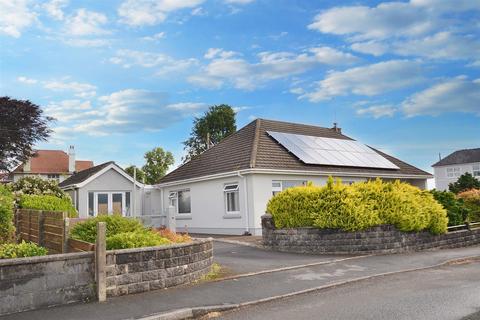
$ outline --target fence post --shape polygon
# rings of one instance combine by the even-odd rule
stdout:
[[[38,216],[38,245],[44,247],[45,245],[45,216],[44,211],[39,211]]]
[[[69,227],[70,225],[68,215],[65,211],[63,214],[63,244],[62,242],[63,248],[63,253],[68,253],[69,249],[68,241],[69,235]]]
[[[95,246],[95,270],[97,289],[97,293],[98,301],[102,302],[106,301],[106,275],[105,271],[106,261],[106,222],[97,222],[97,234]]]

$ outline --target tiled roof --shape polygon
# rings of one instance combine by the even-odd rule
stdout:
[[[400,168],[398,169],[385,169],[350,167],[318,165],[305,164],[294,155],[268,135],[267,131],[272,131],[332,138],[354,140],[334,129],[308,125],[269,120],[257,119],[247,125],[235,133],[226,138],[218,144],[173,171],[161,179],[159,183],[163,183],[187,179],[251,168],[289,170],[320,172],[357,173],[374,174],[391,174],[419,176],[432,176],[428,173],[378,150],[373,149]]]
[[[459,164],[471,163],[480,162],[480,148],[476,148],[474,149],[465,149],[456,151],[432,165],[432,167]]]
[[[108,162],[106,162],[101,164],[81,171],[71,176],[63,181],[59,183],[59,187],[63,188],[68,186],[77,184],[82,182],[86,180],[109,165],[115,163],[112,161]]]
[[[37,150],[34,157],[30,158],[30,163],[31,169],[28,173],[56,173],[60,174],[69,172],[68,163],[68,154],[61,150]],[[79,160],[75,162],[75,170],[79,171],[87,169],[93,166],[93,162],[85,160]],[[12,173],[20,173],[24,172],[24,167],[21,163]]]

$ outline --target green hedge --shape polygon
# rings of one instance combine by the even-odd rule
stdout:
[[[23,241],[18,244],[6,244],[0,245],[0,259],[7,259],[25,257],[39,256],[43,256],[48,253],[47,249],[39,246],[37,244]]]
[[[58,187],[58,182],[54,180],[43,179],[39,177],[31,176],[26,177],[22,178],[15,182],[10,184],[9,188],[10,187],[13,192],[19,196],[23,194],[40,195],[47,195],[54,196],[60,198],[69,198],[71,197]]]
[[[15,229],[13,222],[14,210],[14,199],[12,193],[4,186],[0,184],[0,244],[12,241],[14,237]]]
[[[28,209],[68,212],[68,217],[73,218],[78,217],[78,214],[71,201],[69,197],[65,198],[59,198],[55,196],[47,195],[34,195],[24,194],[20,196],[18,204],[19,208]]]
[[[466,204],[464,203],[463,199],[457,198],[455,194],[451,192],[447,191],[441,191],[433,190],[429,192],[431,192],[434,197],[447,211],[448,221],[448,225],[452,226],[464,224],[468,217],[470,212],[470,210]]]
[[[143,232],[139,231],[133,232],[125,232],[116,234],[107,238],[106,242],[106,246],[108,250],[117,249],[122,249],[144,247],[164,245],[171,244],[172,242],[166,238],[162,237],[157,233],[151,232],[148,230]]]
[[[274,196],[267,205],[267,211],[272,214],[277,228],[290,228],[311,226],[321,228],[341,229],[347,231],[356,231],[383,224],[395,225],[401,231],[413,231],[428,230],[435,234],[445,233],[447,229],[448,218],[444,209],[433,197],[428,191],[423,191],[406,183],[397,182],[389,183],[379,180],[357,183],[350,185],[343,185],[340,180],[335,181],[330,177],[326,186],[321,187],[310,184],[306,186],[290,188]]]

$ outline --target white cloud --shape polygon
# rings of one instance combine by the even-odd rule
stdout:
[[[64,19],[64,15],[63,8],[67,6],[68,4],[68,0],[52,0],[43,4],[43,7],[49,16],[57,20],[62,20]]]
[[[350,64],[358,61],[358,58],[349,53],[343,52],[330,47],[319,47],[310,49],[310,52],[314,53],[316,61],[321,63],[333,65],[342,64]]]
[[[129,68],[133,66],[139,66],[147,68],[156,68],[156,75],[163,75],[174,72],[184,71],[197,63],[197,60],[192,58],[188,59],[183,59],[177,60],[165,54],[130,50],[125,49],[123,50],[118,50],[114,57],[110,58],[110,63],[121,65],[125,68]]]
[[[51,102],[45,107],[45,111],[47,115],[53,117],[57,120],[62,122],[81,119],[85,119],[98,114],[98,112],[93,109],[90,101],[72,100],[64,100],[59,102]]]
[[[480,115],[480,79],[470,80],[463,76],[446,80],[440,83],[436,84],[425,90],[411,96],[402,103],[402,108],[405,114],[409,116],[422,115],[437,115],[448,112],[459,112],[472,113]]]
[[[360,115],[364,115],[371,116],[376,119],[383,117],[391,117],[397,112],[397,108],[394,106],[390,104],[386,104],[384,105],[374,105],[364,108],[359,109],[355,112]]]
[[[376,56],[380,56],[387,52],[388,48],[388,46],[384,43],[375,41],[371,40],[373,41],[361,42],[354,43],[351,45],[351,49],[356,51],[359,52],[369,54]]]
[[[22,83],[32,85],[30,84],[35,84],[39,81],[38,80],[30,78],[23,76],[19,76],[18,78],[17,76],[17,81]]]
[[[231,4],[246,4],[256,1],[254,0],[223,0],[226,2],[224,3]]]
[[[30,0],[0,0],[0,34],[4,33],[3,34],[17,38],[20,37],[23,30],[33,24],[36,20],[36,14],[29,8]]]
[[[88,98],[92,97],[96,95],[96,86],[86,83],[81,83],[73,81],[61,81],[53,80],[44,82],[44,88],[54,91],[69,91],[73,92],[76,97],[84,98]]]
[[[158,32],[160,33],[156,33],[150,36],[148,36],[142,37],[142,40],[151,41],[157,41],[161,39],[165,38],[165,32]]]
[[[121,18],[121,22],[132,26],[155,25],[164,21],[169,13],[175,11],[188,8],[193,8],[205,1],[203,0],[184,0],[180,1],[170,0],[127,0],[122,3],[118,9],[118,14]]]
[[[313,102],[330,99],[336,96],[340,96],[352,94],[356,95],[373,96],[386,92],[410,86],[418,83],[422,80],[420,64],[417,62],[405,60],[393,60],[349,69],[343,71],[330,71],[324,79],[316,83],[317,88],[313,91],[302,95],[301,98],[306,98]]]
[[[102,27],[107,24],[108,20],[104,14],[84,9],[78,9],[74,15],[67,17],[65,25],[66,25],[66,31],[68,35],[75,36],[102,35],[110,33],[110,32]]]
[[[194,16],[203,16],[207,15],[207,12],[201,7],[196,7],[198,8],[194,8],[191,12],[191,15]]]
[[[226,51],[220,48],[209,48],[206,53],[205,52],[204,58],[209,59],[220,58],[225,59],[238,55],[238,53],[231,51]]]
[[[73,38],[69,38],[71,39],[67,39],[63,40],[65,44],[75,47],[100,47],[108,45],[112,42],[111,41],[110,39],[98,39],[100,38],[94,39]]]

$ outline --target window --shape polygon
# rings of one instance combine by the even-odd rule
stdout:
[[[59,181],[60,177],[60,175],[58,174],[48,174],[47,177],[49,179]]]
[[[472,166],[473,172],[473,176],[476,177],[480,177],[480,164],[475,164]]]
[[[447,177],[451,178],[456,177],[460,177],[461,174],[460,167],[455,167],[451,168],[447,168]]]
[[[239,189],[239,185],[237,184],[229,184],[224,186],[225,201],[226,211],[227,214],[237,214],[240,212]]]
[[[123,191],[110,192],[104,191],[106,192],[88,192],[88,215],[91,216],[103,215],[112,214],[117,214],[127,216],[131,216],[130,207],[131,200],[130,197],[130,192],[121,192]]]
[[[272,183],[272,194],[275,195],[280,192],[289,188],[299,186],[305,186],[307,183],[307,181],[299,180],[281,180],[283,181],[277,180],[273,180]]]
[[[191,203],[190,190],[186,189],[187,190],[182,190],[171,192],[170,191],[169,198],[169,205],[175,207],[175,210],[177,214],[190,214],[191,212]]]
[[[94,194],[93,192],[89,192],[88,195],[88,215],[90,216],[94,216]]]

